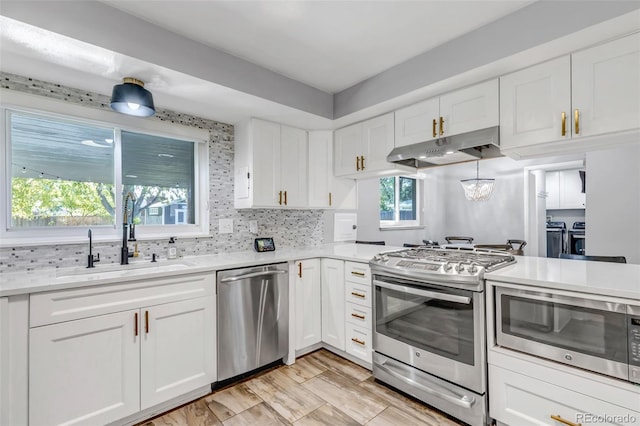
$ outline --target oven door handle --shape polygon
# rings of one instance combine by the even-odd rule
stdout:
[[[419,389],[424,392],[445,400],[469,410],[475,402],[475,397],[470,397],[466,395],[458,394],[450,390],[442,388],[439,390],[433,388],[425,385],[409,377],[407,377],[400,372],[395,371],[391,365],[386,365],[388,360],[384,360],[381,362],[377,362],[376,365],[379,369],[396,378]]]
[[[392,284],[384,282],[375,279],[372,283],[376,286],[392,290],[414,295],[428,297],[434,299],[453,302],[457,303],[468,304],[471,302],[471,298],[469,297],[425,290],[416,289],[412,287],[403,286],[399,284]]]

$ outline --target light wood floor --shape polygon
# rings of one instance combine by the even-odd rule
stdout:
[[[460,424],[440,412],[392,390],[374,381],[371,372],[326,350],[320,350],[297,359],[294,365],[280,367],[264,372],[245,381],[217,391],[191,403],[143,423],[144,426],[185,425],[193,426],[198,425],[249,425],[253,426],[280,425],[390,425],[408,426],[413,425],[447,426]]]

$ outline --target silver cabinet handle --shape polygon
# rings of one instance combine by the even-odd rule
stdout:
[[[251,273],[246,274],[237,276],[229,277],[221,279],[220,282],[224,283],[225,282],[231,282],[255,277],[264,276],[283,274],[287,274],[287,271],[281,270],[273,270],[271,271],[263,271]]]
[[[409,287],[396,284],[391,284],[385,283],[374,279],[374,285],[379,287],[386,288],[392,290],[414,295],[428,297],[434,299],[448,301],[457,303],[468,304],[470,303],[471,299],[470,297],[461,296],[457,295],[435,292],[424,290],[420,290]]]
[[[469,410],[475,402],[475,397],[470,397],[466,395],[460,395],[446,389],[438,390],[434,389],[416,381],[397,372],[390,366],[384,364],[388,362],[386,360],[381,363],[375,363],[376,367],[393,376],[425,392],[448,401]]]

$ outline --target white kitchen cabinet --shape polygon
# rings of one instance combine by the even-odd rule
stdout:
[[[424,101],[396,111],[395,116],[395,147],[400,147],[430,140],[440,137],[445,137],[485,128],[497,126],[499,122],[498,91],[498,80],[494,79],[433,98]]]
[[[574,122],[574,137],[579,136],[583,137],[640,128],[640,32],[632,35],[572,54],[571,74],[573,114],[579,113],[578,133]]]
[[[294,268],[296,274],[294,281],[296,308],[296,344],[295,349],[298,350],[311,346],[318,343],[322,340],[322,316],[321,305],[322,291],[321,280],[320,259],[305,259],[307,260],[295,261]]]
[[[17,295],[19,296],[0,297],[0,425],[28,425],[28,349],[29,299],[28,295]]]
[[[281,207],[302,208],[308,206],[307,183],[307,131],[257,119],[251,119],[235,126],[236,133],[234,167],[234,199],[236,208],[269,207]]]
[[[216,367],[215,334],[212,327],[216,320],[214,297],[201,297],[192,299],[140,309],[140,316],[145,324],[141,324],[140,381],[141,385],[140,402],[141,409],[145,409],[212,383],[216,376]]]
[[[640,126],[640,34],[635,34],[521,70],[500,78],[500,129],[501,151],[514,158],[518,159],[555,154],[582,152],[637,140]]]
[[[308,181],[309,207],[313,208],[336,209],[357,209],[357,185],[354,179],[335,177],[333,171],[333,131],[308,131]]]
[[[368,363],[372,363],[372,340],[371,318],[372,312],[371,287],[371,272],[368,264],[353,262],[345,262],[345,288],[346,314],[345,318],[346,326],[346,352]]]
[[[88,287],[31,295],[31,327],[29,334],[29,423],[33,425],[82,423],[103,424],[112,422],[180,396],[206,387],[216,379],[214,274],[177,276],[149,281]]]
[[[600,420],[599,424],[636,425],[640,415],[637,404],[634,412],[628,404],[625,408],[623,401],[638,401],[637,395],[634,399],[632,392],[612,389],[610,401],[599,399],[590,395],[590,386],[603,386],[597,383],[584,382],[581,387],[574,387],[576,383],[564,382],[556,384],[550,383],[531,375],[531,370],[523,369],[524,374],[494,365],[489,365],[489,395],[491,417],[497,420],[499,424],[525,426],[560,426],[564,424],[589,424],[588,416],[600,416],[606,413],[609,418],[620,418],[614,423]],[[622,400],[615,396],[623,396]]]
[[[394,147],[394,113],[381,116],[334,131],[334,176],[339,177],[351,177],[356,179],[398,174],[415,171],[415,169],[387,162],[386,157]]]
[[[30,329],[29,352],[29,425],[52,425],[82,423],[87,424],[104,424],[123,418],[140,410],[139,310],[132,310],[34,328]]]
[[[546,209],[584,209],[586,202],[585,193],[581,193],[582,187],[582,183],[580,178],[579,169],[569,169],[567,170],[562,170],[546,172],[545,179],[547,196],[546,203]]]
[[[345,351],[345,311],[344,288],[344,261],[332,259],[321,259],[321,266],[322,296],[322,341],[340,350]]]

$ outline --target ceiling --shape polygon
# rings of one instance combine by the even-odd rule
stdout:
[[[186,1],[182,0],[138,1],[104,0],[103,2],[137,17],[194,40],[242,58],[271,70],[329,93],[336,93],[445,42],[478,28],[533,2],[520,0],[502,1],[241,1]]]
[[[181,0],[27,1],[3,0],[0,4],[0,71],[12,73],[106,95],[127,75],[144,80],[159,107],[233,124],[252,116],[309,129],[332,129],[393,110],[437,94],[503,74],[629,31],[640,29],[640,2],[596,2],[563,2],[502,0],[450,1],[195,1]]]

